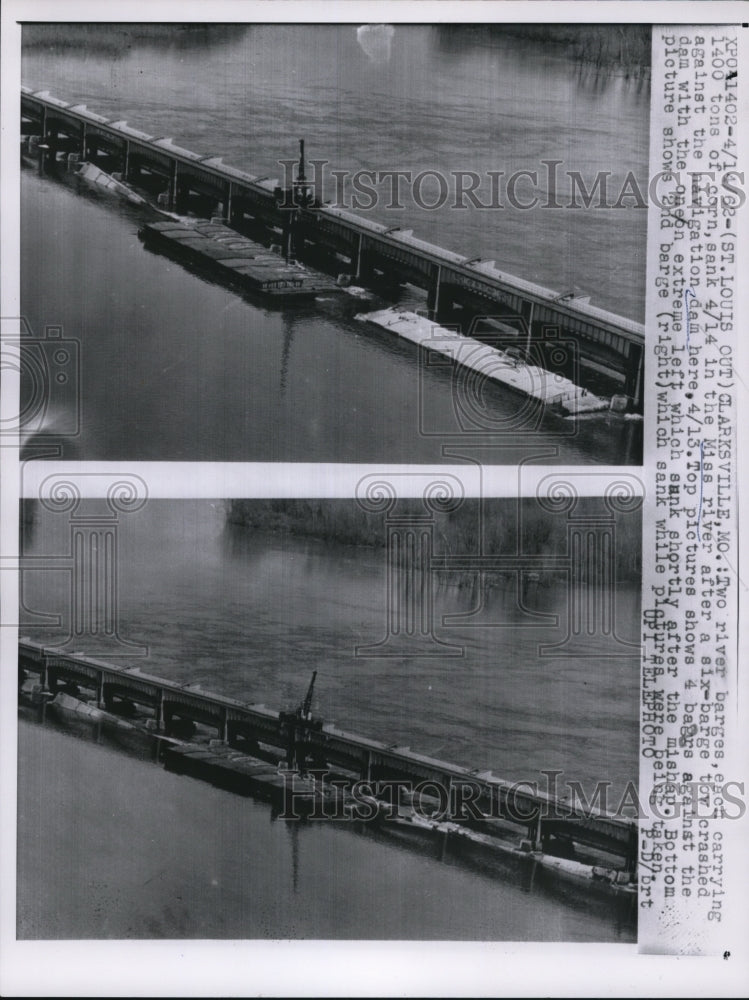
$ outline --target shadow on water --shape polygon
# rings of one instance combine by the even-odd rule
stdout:
[[[148,645],[151,653],[140,669],[180,684],[201,683],[205,691],[278,707],[298,705],[314,668],[320,671],[315,693],[314,713],[344,729],[472,768],[489,768],[511,780],[527,779],[552,766],[591,788],[604,778],[618,794],[637,772],[639,651],[626,645],[638,636],[639,591],[634,567],[625,572],[627,554],[639,549],[639,516],[628,515],[617,536],[617,589],[608,606],[618,640],[615,650],[597,628],[591,637],[570,631],[570,586],[553,573],[489,581],[475,573],[432,583],[434,636],[466,651],[456,658],[358,656],[355,649],[380,643],[388,632],[387,556],[384,547],[343,545],[339,537],[386,537],[383,523],[371,524],[354,501],[273,501],[223,502],[154,500],[119,522],[119,633],[124,639]],[[21,634],[50,647],[65,642],[72,627],[73,601],[66,572],[34,572],[35,565],[60,566],[69,553],[70,518],[36,506],[36,522],[25,521],[23,555],[30,557],[22,577]],[[97,658],[108,654],[96,633],[75,639],[76,647]],[[413,578],[419,594],[428,592],[429,580]],[[244,519],[247,526],[226,523],[227,516]],[[476,551],[464,540],[460,552]],[[582,582],[572,593],[586,594]],[[554,656],[539,652],[548,645]]]
[[[650,88],[650,74],[642,72],[630,72],[619,68],[613,69],[605,64],[581,61],[577,66],[576,78],[579,89],[595,94],[603,94],[614,79],[626,87],[631,87],[633,92],[644,102],[649,100]]]
[[[440,868],[464,873],[487,884],[496,883],[496,891],[536,898],[539,904],[561,907],[572,915],[598,922],[607,927],[615,940],[636,940],[636,899],[630,896],[616,895],[605,887],[590,883],[579,885],[539,866],[531,860],[504,855],[477,843],[447,840],[442,833],[414,830],[384,823],[344,822],[321,823],[310,820],[287,821],[280,818],[278,807],[254,799],[258,808],[266,810],[270,822],[283,824],[287,832],[289,873],[293,895],[303,894],[308,857],[303,850],[304,841],[322,826],[345,831],[359,841],[372,843],[372,851],[385,849],[397,852],[404,860],[422,858],[430,865],[433,875]],[[161,741],[139,730],[120,728],[101,722],[95,724],[48,709],[44,711],[20,705],[18,714],[24,723],[51,729],[70,738],[91,744],[94,754],[100,749],[139,760],[144,764],[162,767]],[[199,786],[212,783],[203,779],[186,778],[193,787],[196,800],[201,794]],[[224,788],[219,791],[229,799],[237,796]],[[439,891],[436,882],[432,891]]]
[[[127,277],[120,291],[103,282],[79,296],[86,283],[77,276],[67,285],[50,269],[50,292],[34,298],[33,282],[26,276],[25,307],[37,333],[48,316],[60,317],[81,343],[81,414],[74,434],[62,438],[51,405],[42,426],[35,420],[21,457],[54,458],[47,450],[64,444],[65,458],[170,458],[310,461],[373,460],[387,453],[390,461],[423,460],[438,452],[440,430],[469,457],[471,442],[458,439],[454,381],[450,372],[422,373],[412,345],[343,317],[318,314],[314,305],[295,305],[293,312],[247,303],[244,296],[205,281],[198,283],[180,268],[152,266],[122,219],[112,257]],[[522,436],[526,452],[570,456],[574,460],[629,462],[640,453],[641,423],[606,415],[571,426],[552,415]],[[497,389],[485,394],[487,414],[496,425],[509,417],[519,403]],[[506,445],[507,433],[481,441],[484,456],[517,460],[517,442]],[[137,314],[146,317],[142,348],[134,357],[124,330]],[[96,320],[108,321],[115,294],[117,322],[110,337],[102,338]],[[68,407],[68,423],[76,419],[75,397],[70,393],[59,397],[58,408]],[[142,292],[138,303],[129,296],[127,282],[140,282]],[[35,249],[31,237],[24,260],[31,260]],[[122,378],[112,386],[112,371],[122,368]]]
[[[281,357],[279,384],[279,389],[281,393],[285,392],[288,384],[289,370],[289,363],[294,335],[294,325],[289,316],[285,313],[282,319],[283,331],[283,343]]]

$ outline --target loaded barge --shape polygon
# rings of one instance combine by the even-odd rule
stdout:
[[[326,275],[316,272],[293,260],[285,261],[280,255],[241,235],[221,223],[210,221],[190,220],[189,222],[163,221],[146,224],[138,233],[145,245],[164,251],[175,259],[210,271],[224,282],[273,299],[310,299],[321,293],[329,293],[340,290],[335,281]]]
[[[220,218],[233,233],[262,233],[261,242],[281,240],[287,260],[313,254],[317,259],[341,265],[345,280],[356,286],[409,284],[426,292],[428,314],[438,323],[457,323],[466,335],[475,316],[505,317],[527,341],[545,345],[550,328],[572,341],[583,366],[596,373],[591,388],[605,378],[605,396],[615,393],[614,409],[641,415],[645,334],[644,325],[591,304],[588,297],[572,291],[556,291],[500,270],[494,261],[453,252],[415,237],[411,230],[386,224],[322,202],[311,179],[307,181],[302,149],[296,178],[256,177],[213,156],[208,157],[89,110],[85,105],[68,103],[45,92],[22,87],[22,154],[37,161],[40,173],[85,162],[144,193],[174,217]],[[198,255],[203,263],[247,286],[264,286],[258,274],[229,274],[232,265],[219,267],[209,253]],[[172,244],[200,237],[187,233]],[[298,288],[292,277],[287,293]],[[331,278],[324,291],[336,287]]]
[[[49,712],[67,723],[107,728],[140,739],[151,737],[155,756],[167,769],[207,781],[233,792],[269,801],[286,819],[303,818],[347,821],[356,829],[376,829],[387,835],[410,840],[434,840],[489,857],[507,855],[551,869],[561,876],[633,896],[637,890],[637,821],[563,800],[541,790],[528,790],[485,771],[472,770],[338,729],[311,714],[314,674],[304,701],[294,709],[278,712],[261,705],[240,703],[236,700],[85,656],[43,646],[24,638],[19,649],[19,701],[37,708],[43,720]]]
[[[565,416],[609,410],[613,403],[580,386],[559,372],[552,372],[527,360],[519,347],[513,345],[504,350],[436,324],[427,317],[407,310],[390,308],[356,315],[357,319],[380,327],[416,344],[420,348],[447,357],[456,367],[461,367],[547,406]],[[498,324],[505,338],[515,342],[520,339],[517,331],[503,324]]]

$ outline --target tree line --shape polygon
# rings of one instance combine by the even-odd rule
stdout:
[[[414,524],[424,514],[432,526],[434,555],[523,554],[538,556],[562,556],[568,553],[568,524],[605,524],[614,529],[617,573],[620,580],[639,580],[641,571],[641,518],[639,510],[612,513],[601,498],[577,499],[572,520],[565,511],[552,512],[542,507],[536,499],[466,499],[453,510],[432,512],[419,500],[397,500],[397,517]],[[370,512],[354,500],[305,500],[231,500],[227,507],[227,522],[252,531],[281,533],[301,537],[308,537],[334,543],[380,549],[387,545],[387,512]],[[551,566],[546,575],[553,575]]]

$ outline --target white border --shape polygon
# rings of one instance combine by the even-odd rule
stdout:
[[[749,980],[749,963],[739,927],[726,936],[732,960],[637,956],[635,945],[368,943],[150,941],[142,942],[15,942],[15,679],[16,633],[4,627],[0,631],[2,664],[0,715],[4,735],[1,771],[2,829],[0,921],[0,992],[7,996],[64,996],[379,995],[532,996],[665,995],[742,996]],[[225,0],[207,5],[201,0],[167,0],[163,2],[80,2],[63,5],[53,0],[9,0],[2,8],[2,252],[2,316],[18,315],[18,145],[17,104],[20,79],[19,36],[14,20],[118,21],[413,22],[559,21],[568,22],[725,23],[749,20],[747,5],[733,2],[541,2],[429,2],[330,2],[321,7],[297,0]],[[198,485],[193,464],[145,463],[151,495],[188,496],[247,495],[247,484],[272,485],[275,494],[338,496],[363,475],[383,467],[329,466],[313,470],[314,489],[299,486],[299,474],[310,467],[202,464]],[[17,505],[19,471],[11,449],[3,448],[0,538],[4,558],[17,555]],[[484,469],[484,490],[504,495],[518,475],[515,469]],[[0,571],[2,614],[12,621],[17,605],[16,574]],[[17,383],[3,371],[3,407],[17,407]],[[107,472],[109,463],[83,463],[86,473]],[[136,471],[140,463],[117,463],[117,472]],[[563,470],[578,476],[580,467]],[[539,477],[553,469],[537,469]]]
[[[54,482],[62,476],[74,483],[82,498],[102,498],[113,481],[130,477],[144,481],[149,498],[233,499],[256,498],[276,499],[291,498],[322,499],[356,497],[358,484],[364,479],[394,480],[399,497],[421,497],[426,482],[451,476],[458,479],[467,497],[506,497],[547,495],[560,478],[571,479],[579,496],[600,496],[610,482],[625,482],[634,496],[644,496],[645,488],[640,467],[588,466],[478,466],[467,462],[461,465],[375,465],[332,463],[80,462],[30,461],[21,470],[21,492],[24,497],[49,497]]]
[[[208,14],[203,0],[96,0],[78,0],[62,8],[58,0],[7,0],[4,20],[49,21],[218,22],[362,23],[371,22],[412,23],[467,22],[485,23],[507,21],[578,23],[616,22],[719,24],[740,22],[745,7],[735,0],[682,0],[678,5],[670,0],[570,0],[562,5],[556,0],[531,0],[527,3],[508,0],[411,0],[331,0],[320,6],[304,0],[214,0]]]

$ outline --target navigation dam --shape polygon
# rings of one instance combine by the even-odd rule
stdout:
[[[283,245],[287,258],[313,259],[338,272],[343,280],[366,286],[410,283],[426,292],[429,320],[459,328],[464,335],[474,331],[477,317],[496,319],[506,343],[508,331],[529,354],[533,347],[541,360],[561,342],[574,344],[575,367],[605,377],[615,393],[626,398],[627,409],[642,413],[644,325],[592,305],[588,298],[555,291],[499,270],[494,262],[462,256],[415,237],[412,231],[378,223],[352,212],[316,201],[305,176],[303,151],[292,190],[283,190],[277,178],[257,177],[224,163],[219,156],[202,156],[163,137],[155,137],[124,122],[110,120],[79,104],[71,104],[46,92],[21,88],[21,139],[28,152],[38,153],[40,169],[53,168],[57,160],[88,162],[153,197],[167,211],[221,221],[230,228],[244,234],[263,232],[268,241]]]
[[[285,712],[205,691],[199,685],[181,684],[128,667],[22,638],[19,642],[19,691],[30,691],[39,705],[53,704],[60,698],[94,720],[104,710],[109,718],[137,721],[151,733],[163,735],[165,752],[180,769],[237,791],[248,785],[253,794],[283,790],[283,779],[274,768],[283,762],[303,780],[308,773],[325,772],[339,788],[358,781],[423,783],[446,790],[461,803],[471,802],[472,808],[448,832],[462,834],[472,826],[483,843],[498,846],[502,843],[488,820],[501,820],[515,827],[513,853],[540,854],[548,859],[569,859],[567,865],[587,869],[585,877],[595,879],[597,873],[616,888],[631,889],[636,883],[638,852],[637,820],[530,786],[527,782],[512,783],[487,770],[471,769],[415,752],[408,746],[392,745],[340,729],[310,713],[314,674],[304,704]],[[240,762],[225,755],[233,748],[244,755]],[[579,850],[588,860],[585,866],[574,860]]]

